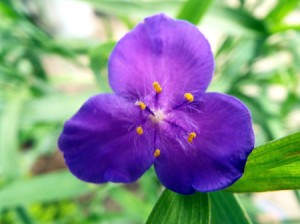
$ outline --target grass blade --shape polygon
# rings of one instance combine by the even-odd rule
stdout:
[[[236,182],[233,186],[227,188],[227,190],[237,192],[255,192],[290,189],[300,189],[300,161],[299,157],[300,153],[300,132],[298,132],[293,134],[258,147],[254,149],[254,150],[250,155],[246,165],[245,172],[241,179]]]

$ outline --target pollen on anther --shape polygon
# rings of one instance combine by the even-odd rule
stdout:
[[[189,139],[187,139],[189,143],[192,143],[193,139],[196,137],[196,133],[195,132],[191,132],[190,134],[189,132],[188,138]]]
[[[153,85],[152,83],[154,89],[157,93],[161,93],[162,92],[162,88],[158,82],[156,80],[154,83],[153,81]]]
[[[145,110],[146,106],[146,104],[145,103],[141,101],[138,101],[134,104],[138,106],[139,106],[141,110]]]
[[[188,102],[193,102],[194,100],[194,96],[190,93],[186,93],[185,92],[184,97]]]
[[[160,156],[160,150],[158,149],[156,149],[154,153],[154,157],[156,157],[156,158]]]
[[[136,129],[136,131],[138,135],[142,135],[143,133],[143,128],[140,126],[139,125]]]

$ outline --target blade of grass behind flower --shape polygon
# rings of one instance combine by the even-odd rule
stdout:
[[[89,3],[96,9],[100,12],[108,15],[112,15],[124,17],[128,17],[130,15],[136,17],[145,17],[154,14],[162,12],[169,13],[173,14],[184,1],[182,0],[165,1],[153,0],[149,1],[129,0],[125,1],[115,0],[81,0]]]
[[[69,198],[78,197],[91,191],[92,189],[91,185],[85,183],[78,180],[69,173],[69,171],[58,171],[55,172],[34,177],[27,180],[21,179],[10,184],[8,184],[0,188],[0,210],[18,206],[24,206],[36,202],[47,202]]]
[[[188,0],[181,8],[179,14],[178,12],[177,18],[180,19],[186,20],[194,24],[198,24],[199,23],[211,4],[212,2],[212,0],[201,1],[197,0]]]
[[[0,168],[1,176],[6,180],[12,180],[17,177],[19,172],[18,151],[19,147],[18,142],[18,137],[19,125],[21,113],[21,109],[23,105],[24,97],[24,92],[20,91],[19,93],[8,94],[6,100],[2,102],[4,105],[3,109],[0,113]]]

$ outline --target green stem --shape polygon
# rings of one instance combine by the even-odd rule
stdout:
[[[34,224],[33,220],[32,220],[24,207],[21,206],[17,206],[19,207],[16,207],[16,212],[20,219],[24,224]]]

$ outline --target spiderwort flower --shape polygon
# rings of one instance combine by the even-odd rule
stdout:
[[[214,67],[213,56],[208,42],[195,26],[184,21],[175,20],[161,14],[147,18],[119,41],[114,49],[109,61],[109,82],[115,94],[101,94],[91,97],[70,120],[66,122],[58,143],[67,164],[73,174],[84,181],[95,183],[114,182],[121,182],[126,183],[135,181],[153,164],[159,179],[164,186],[178,193],[189,194],[195,191],[207,192],[224,188],[235,182],[243,173],[247,158],[253,148],[254,140],[250,113],[243,103],[231,96],[218,93],[205,93],[212,78]]]

